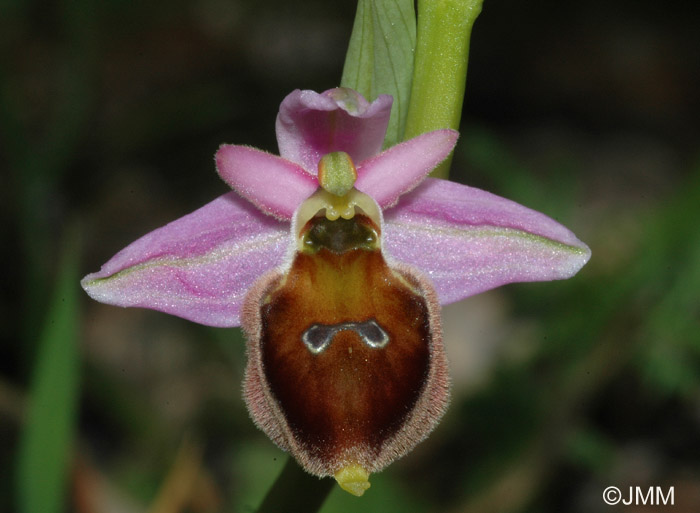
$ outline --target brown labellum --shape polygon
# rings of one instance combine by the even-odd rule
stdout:
[[[286,273],[274,272],[261,278],[246,297],[242,322],[248,338],[248,363],[245,382],[245,398],[253,420],[280,447],[291,452],[306,470],[318,476],[334,475],[342,468],[357,464],[368,472],[376,472],[407,452],[428,435],[446,409],[449,389],[445,357],[441,338],[438,301],[430,283],[407,266],[387,264],[379,246],[379,229],[368,217],[357,215],[351,219],[332,221],[316,217],[302,231],[304,250],[297,251]]]

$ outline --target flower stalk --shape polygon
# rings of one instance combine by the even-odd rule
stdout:
[[[296,462],[294,458],[290,457],[272,486],[267,493],[256,513],[314,513],[320,510],[334,485],[334,481],[329,479],[320,479],[305,472]]]
[[[481,10],[482,0],[419,0],[418,5],[418,15],[417,38],[412,86],[406,122],[404,138],[408,139],[425,132],[437,129],[448,128],[459,129],[466,81],[470,37],[473,24]],[[430,174],[434,177],[448,179],[451,159],[451,156]]]

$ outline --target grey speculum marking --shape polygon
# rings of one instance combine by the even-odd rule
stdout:
[[[370,347],[377,349],[385,347],[389,340],[389,336],[375,320],[372,319],[364,322],[347,322],[330,325],[318,324],[311,325],[302,335],[302,340],[309,350],[314,354],[318,354],[324,351],[330,344],[338,332],[347,330],[355,332],[361,339],[366,344]]]

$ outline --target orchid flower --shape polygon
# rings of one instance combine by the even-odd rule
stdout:
[[[120,251],[96,273],[86,276],[81,283],[91,297],[107,304],[152,308],[211,326],[242,326],[247,336],[248,359],[244,397],[253,420],[279,447],[290,452],[310,474],[334,477],[347,490],[360,496],[369,485],[367,477],[408,452],[431,432],[447,407],[449,382],[440,326],[440,306],[510,282],[562,279],[574,275],[589,259],[590,251],[571,231],[544,215],[490,193],[448,181],[425,177],[451,153],[459,134],[449,129],[428,132],[381,152],[393,99],[385,94],[370,103],[355,91],[339,88],[320,93],[296,90],[282,101],[276,124],[280,157],[248,146],[222,145],[216,154],[218,174],[234,189],[196,211],[150,233]]]

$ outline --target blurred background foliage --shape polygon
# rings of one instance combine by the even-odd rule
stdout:
[[[220,142],[241,143],[276,151],[274,120],[280,100],[294,88],[326,89],[338,85],[355,9],[355,2],[216,0],[127,1],[123,0],[3,0],[0,7],[0,157],[5,186],[0,189],[3,282],[0,387],[0,512],[253,512],[287,459],[250,422],[241,398],[244,346],[240,331],[205,328],[157,312],[118,309],[93,302],[78,289],[77,277],[95,270],[122,247],[143,234],[189,212],[228,190],[215,174],[212,157]],[[372,489],[360,500],[334,489],[322,512],[549,512],[652,511],[649,507],[607,507],[601,495],[606,486],[675,486],[675,512],[700,512],[700,202],[698,5],[626,0],[577,2],[487,0],[473,33],[461,140],[453,163],[452,178],[515,200],[560,220],[591,246],[594,257],[578,276],[566,282],[511,285],[445,308],[444,322],[454,388],[451,408],[437,431],[410,455],[372,479]]]

